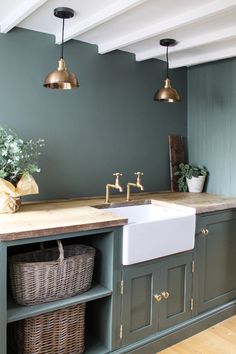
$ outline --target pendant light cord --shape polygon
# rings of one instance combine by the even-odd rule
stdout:
[[[61,52],[61,56],[62,60],[63,58],[64,50],[63,52],[64,48],[64,28],[65,18],[63,18],[62,33],[62,37]]]
[[[167,68],[166,66],[167,75],[168,80],[169,78],[169,52],[168,54],[169,45],[167,45],[166,56]]]

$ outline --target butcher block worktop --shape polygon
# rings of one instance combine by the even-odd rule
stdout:
[[[0,214],[0,240],[10,240],[33,237],[46,236],[56,234],[67,233],[86,230],[97,229],[107,227],[121,226],[127,223],[127,220],[121,217],[113,216],[108,213],[103,209],[98,209],[88,206],[81,206],[79,201],[66,201],[64,202],[44,203],[26,204],[21,206],[19,211],[13,214]]]
[[[13,214],[0,214],[0,241],[12,240],[26,238],[73,232],[126,225],[127,219],[110,214],[108,209],[101,209],[108,206],[104,204],[104,198],[100,197],[97,198],[86,198],[74,200],[60,201],[54,201],[22,204],[19,211]],[[149,203],[153,200],[154,204],[161,200],[161,204],[169,203],[196,208],[196,214],[228,209],[236,207],[236,198],[232,198],[205,193],[173,193],[167,192],[165,193],[139,193],[131,195],[133,200],[128,204],[134,204]],[[111,196],[112,201],[111,206],[120,205],[127,205],[124,194],[117,196]],[[95,206],[100,208],[94,208]]]

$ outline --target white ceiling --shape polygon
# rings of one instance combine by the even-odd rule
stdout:
[[[5,1],[0,0],[0,28],[2,33],[7,33],[15,26],[47,33],[55,35],[55,41],[60,45],[62,21],[53,15],[54,8],[62,6],[73,8],[75,12],[74,18],[66,20],[65,27],[65,40],[75,39],[98,45],[98,51],[101,55],[117,49],[135,54],[136,60],[140,61],[154,58],[165,60],[165,49],[158,44],[161,38],[173,38],[177,40],[178,44],[170,49],[170,68],[193,65],[236,56],[236,0],[109,0],[9,0]]]

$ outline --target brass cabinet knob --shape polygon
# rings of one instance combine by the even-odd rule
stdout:
[[[155,293],[154,298],[157,302],[160,302],[162,299],[162,295],[160,294],[156,294]]]
[[[165,291],[161,293],[162,297],[166,300],[168,299],[170,295],[169,292]]]
[[[205,236],[207,236],[209,234],[209,230],[207,228],[203,228],[201,231],[201,233]]]

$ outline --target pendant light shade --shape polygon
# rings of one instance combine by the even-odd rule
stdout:
[[[64,59],[60,58],[58,62],[58,69],[48,74],[44,81],[44,87],[55,89],[70,89],[75,88],[79,86],[78,81],[75,75],[75,74],[68,72],[67,68],[66,68]]]
[[[167,47],[166,52],[166,57],[167,67],[166,78],[164,82],[164,87],[158,90],[157,91],[154,96],[154,100],[161,102],[167,102],[171,103],[180,102],[181,98],[179,94],[175,89],[171,87],[171,81],[169,77],[169,65],[168,50],[169,46],[173,46],[177,44],[177,42],[173,39],[163,39],[160,41],[160,45]]]
[[[56,71],[50,72],[47,76],[44,81],[44,87],[54,89],[71,89],[79,87],[78,79],[77,78],[74,74],[69,72],[66,67],[65,61],[63,56],[64,42],[64,23],[65,19],[72,18],[74,15],[74,11],[69,8],[62,7],[54,9],[54,15],[59,18],[63,19],[62,33],[61,56],[60,60],[58,62],[58,67]]]

